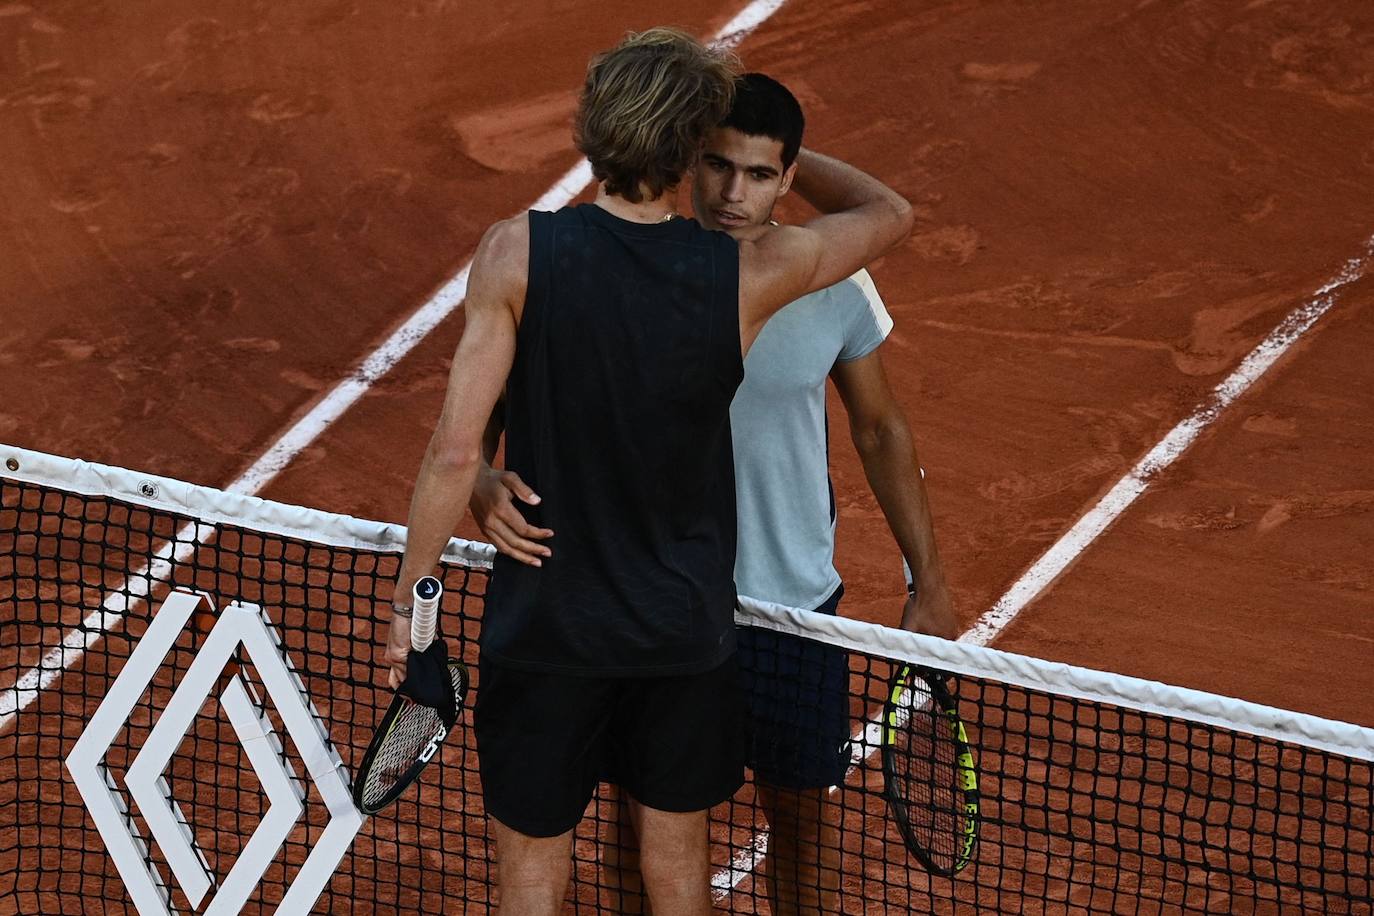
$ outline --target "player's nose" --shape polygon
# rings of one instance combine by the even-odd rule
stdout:
[[[738,174],[733,176],[726,182],[723,195],[726,200],[733,202],[737,202],[743,200],[744,194],[744,180],[743,176]]]

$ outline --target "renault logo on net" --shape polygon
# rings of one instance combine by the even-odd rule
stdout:
[[[181,809],[162,775],[233,655],[241,651],[255,670],[331,817],[327,826],[295,874],[277,912],[302,913],[310,911],[362,824],[363,816],[353,804],[342,762],[327,736],[318,715],[266,615],[255,605],[234,603],[223,611],[127,770],[126,786],[177,885],[192,907],[207,914],[240,912],[304,811],[306,793],[293,763],[283,755],[283,744],[249,681],[236,672],[225,680],[217,699],[267,799],[267,811],[221,881],[217,883]],[[173,913],[169,887],[148,856],[148,846],[103,760],[194,614],[212,609],[205,596],[177,590],[169,595],[66,759],[66,765],[140,915]]]

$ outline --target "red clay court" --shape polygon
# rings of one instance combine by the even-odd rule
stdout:
[[[1116,0],[1036,3],[771,0],[734,39],[746,64],[790,84],[808,111],[808,144],[863,166],[914,201],[920,220],[911,239],[872,268],[896,325],[884,362],[912,421],[936,515],[936,533],[963,626],[994,647],[1374,727],[1374,579],[1368,557],[1374,538],[1374,278],[1374,6],[1353,0]],[[293,2],[213,8],[177,0],[129,7],[92,0],[0,4],[0,442],[366,518],[402,520],[462,323],[455,286],[485,226],[548,199],[577,163],[568,128],[585,60],[632,29],[672,22],[708,38],[728,28],[745,2],[483,5],[434,0]],[[840,421],[832,425],[832,452],[848,616],[895,624],[902,594],[899,558]],[[0,641],[1,695],[63,635],[59,620]],[[438,322],[411,350],[397,349],[393,332],[423,309]],[[22,752],[23,712],[0,728],[0,744]],[[0,866],[0,908],[26,909]],[[0,863],[26,840],[0,832]]]

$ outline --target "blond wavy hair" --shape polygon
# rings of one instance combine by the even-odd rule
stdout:
[[[729,50],[705,46],[687,33],[672,28],[655,28],[629,36],[612,50],[599,54],[590,61],[575,120],[574,137],[578,149],[590,160],[594,176],[605,183],[607,192],[634,202],[655,198],[678,183],[695,162],[706,133],[725,119],[732,103],[740,62]]]

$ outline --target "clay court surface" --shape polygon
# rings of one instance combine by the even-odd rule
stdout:
[[[1374,410],[1374,252],[1374,7],[1361,0],[824,3],[790,0],[740,43],[744,63],[788,82],[808,110],[808,143],[877,174],[917,204],[914,236],[872,268],[897,327],[881,352],[914,427],[960,620],[967,627],[1285,319],[1345,269],[1360,277],[1337,291],[1335,304],[1095,541],[995,641],[994,646],[1374,726],[1374,618]],[[668,22],[711,36],[742,8],[737,2],[476,4],[425,0],[205,4],[0,1],[0,441],[221,487],[235,480],[466,263],[486,225],[527,208],[576,163],[568,126],[586,58],[632,29]],[[463,322],[457,311],[286,467],[259,495],[374,519],[402,520]],[[831,441],[848,615],[894,624],[902,595],[899,556],[861,472],[836,402]]]

